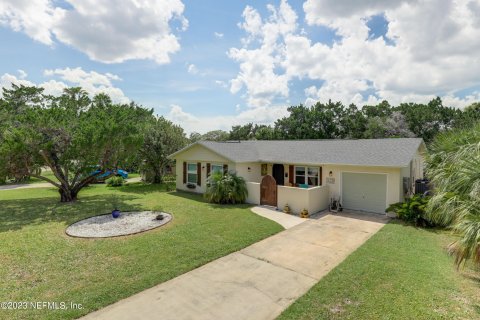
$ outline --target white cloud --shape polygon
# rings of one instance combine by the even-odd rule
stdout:
[[[109,73],[101,74],[94,71],[87,72],[78,67],[73,69],[69,68],[50,70],[44,70],[44,75],[51,78],[57,78],[42,82],[37,84],[31,81],[27,80],[28,74],[22,70],[19,70],[19,75],[17,76],[6,73],[0,77],[0,87],[11,88],[12,83],[18,85],[44,87],[44,94],[60,95],[66,87],[81,87],[92,96],[99,93],[105,93],[109,95],[115,103],[126,103],[130,102],[121,89],[117,88],[112,84],[112,80],[117,81],[122,80],[117,76]]]
[[[61,8],[52,0],[39,0],[21,1],[8,0],[0,2],[0,24],[8,26],[14,30],[23,32],[34,39],[48,45],[53,45],[55,40],[71,46],[87,54],[90,59],[106,63],[118,63],[133,59],[148,59],[160,64],[170,63],[170,56],[181,48],[177,36],[172,32],[170,24],[175,20],[180,22],[182,31],[188,27],[188,22],[183,15],[184,5],[180,0],[159,0],[143,1],[131,0],[119,2],[112,0],[64,0],[72,7],[68,9]]]
[[[219,32],[214,32],[214,36],[219,39],[222,39],[224,36],[224,34]]]
[[[21,79],[25,79],[28,75],[24,70],[20,69],[17,70],[17,71],[19,74],[19,78]]]
[[[268,106],[275,97],[288,97],[289,92],[288,81],[288,76],[284,74],[277,74],[276,69],[281,66],[282,58],[283,45],[278,43],[278,40],[294,32],[296,28],[296,21],[297,17],[295,13],[285,0],[282,1],[278,9],[270,5],[268,7],[270,14],[269,20],[263,21],[259,13],[254,8],[247,6],[243,12],[244,22],[238,25],[247,33],[247,37],[243,39],[244,47],[239,49],[237,48],[231,48],[228,53],[229,57],[236,61],[240,64],[240,71],[236,78],[232,79],[230,83],[230,90],[233,94],[239,92],[242,88],[246,88],[247,94],[247,104],[253,107]],[[249,49],[248,45],[258,40],[260,43],[260,47],[253,49]]]
[[[52,33],[52,29],[56,22],[61,18],[63,10],[59,8],[55,8],[51,0],[30,0],[26,1],[10,0],[2,0],[0,3],[0,25],[8,26],[15,31],[19,32],[23,32],[33,39],[42,43],[49,45],[53,45]]]
[[[204,133],[213,130],[221,129],[222,130],[229,131],[233,125],[243,125],[251,122],[259,124],[273,124],[277,119],[288,115],[287,107],[283,106],[274,106],[268,107],[250,108],[241,112],[241,108],[237,108],[237,114],[233,115],[209,116],[197,116],[187,112],[177,105],[171,105],[169,113],[165,117],[173,122],[182,126],[187,133],[195,132]],[[211,124],[215,124],[214,128]]]
[[[193,64],[189,64],[187,68],[187,71],[191,74],[197,74],[198,72],[198,68]]]
[[[306,32],[297,26],[297,15],[285,0],[276,8],[268,5],[270,15],[264,19],[255,8],[247,6],[243,14],[244,21],[238,25],[246,32],[242,48],[231,48],[228,55],[239,64],[239,74],[229,82],[231,93],[238,93],[244,89],[248,105],[268,105],[278,98],[289,99],[289,87],[294,80],[303,79],[318,81],[316,86],[309,85],[305,93],[307,105],[319,100],[324,101],[330,99],[359,104],[373,103],[386,99],[394,104],[410,100],[424,102],[439,95],[452,105],[463,106],[478,98],[478,93],[464,98],[455,97],[455,92],[463,89],[480,86],[480,61],[477,54],[480,50],[480,4],[480,0],[402,1],[386,1],[372,0],[360,1],[308,0],[304,3],[305,19],[314,31],[316,26],[324,26],[333,29],[341,39],[330,45],[312,41]],[[372,15],[383,15],[388,22],[388,31],[385,37],[370,38],[367,22]]]

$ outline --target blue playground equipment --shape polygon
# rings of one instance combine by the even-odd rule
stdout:
[[[118,170],[108,170],[104,173],[100,175],[96,176],[96,180],[100,182],[105,180],[108,177],[113,175],[116,176],[120,176],[127,180],[128,176],[128,172],[124,170],[120,169],[116,169]],[[91,173],[91,175],[95,175],[101,172],[101,171],[102,170],[98,169]]]

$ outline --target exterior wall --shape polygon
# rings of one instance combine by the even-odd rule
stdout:
[[[241,176],[242,177],[248,182],[255,182],[260,183],[262,179],[261,170],[261,164],[259,163],[237,163],[236,165],[236,169],[237,175]]]
[[[248,196],[246,200],[246,202],[250,204],[254,204],[259,205],[260,203],[260,183],[254,182],[247,182],[246,184],[248,192]]]
[[[228,164],[228,171],[235,171],[235,163],[231,162],[215,153],[201,146],[196,145],[182,153],[178,154],[175,158],[176,162],[176,166],[175,170],[176,174],[176,189],[181,190],[197,193],[204,193],[206,190],[206,182],[207,176],[206,167],[207,163]],[[190,189],[185,186],[187,185],[183,183],[183,162],[192,163],[201,163],[201,185],[199,186],[197,185],[195,189]]]
[[[400,195],[401,193],[401,200],[403,200],[405,196],[409,196],[403,194],[403,177],[407,177],[410,178],[410,190],[413,195],[415,186],[415,180],[419,179],[423,179],[424,173],[425,159],[424,159],[426,151],[425,146],[421,145],[410,162],[408,166],[401,169],[401,178],[402,176]]]
[[[305,189],[285,186],[278,186],[278,191],[277,206],[281,211],[287,203],[293,213],[298,214],[304,209],[307,209],[311,215],[312,214],[328,208],[329,200],[329,191],[327,186],[322,186]]]
[[[309,196],[309,213],[311,214],[327,209],[329,206],[329,187],[327,186],[318,186],[320,187],[316,187],[309,189],[308,188]]]
[[[330,190],[330,197],[340,198],[341,194],[342,172],[372,173],[379,173],[387,175],[387,199],[386,207],[391,204],[401,201],[401,186],[402,182],[401,175],[401,168],[378,167],[358,166],[348,166],[326,165],[323,168],[323,184],[329,186]],[[334,180],[330,180],[329,172],[332,171],[332,177]]]

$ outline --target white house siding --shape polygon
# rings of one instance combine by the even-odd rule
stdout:
[[[281,211],[287,203],[293,213],[298,214],[304,209],[307,209],[311,215],[312,214],[328,208],[329,200],[329,191],[327,186],[320,186],[306,189],[302,188],[283,186],[278,186],[277,201],[277,206]]]
[[[260,203],[260,183],[256,182],[246,182],[247,192],[248,190],[248,196],[246,200],[246,203],[259,205]]]
[[[244,178],[247,182],[255,182],[260,183],[262,179],[261,170],[261,164],[259,163],[237,163],[235,167],[236,173],[240,176]]]
[[[223,157],[201,146],[196,145],[192,147],[179,154],[175,157],[176,163],[176,172],[177,176],[176,183],[176,189],[181,190],[198,193],[204,193],[206,190],[206,171],[207,163],[226,164],[228,165],[228,171],[235,171],[235,163],[231,162]],[[183,183],[183,162],[192,163],[201,163],[201,186],[198,186],[194,189],[190,189],[185,186],[187,185]]]

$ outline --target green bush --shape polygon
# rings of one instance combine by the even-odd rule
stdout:
[[[426,214],[426,207],[429,201],[429,197],[423,197],[420,195],[415,195],[410,198],[405,199],[405,201],[393,204],[389,206],[386,210],[386,212],[395,212],[398,218],[405,221],[413,223],[418,226],[432,226],[432,222],[427,219]]]
[[[120,176],[115,176],[106,180],[107,186],[112,187],[116,187],[123,186],[125,181],[124,182],[124,178]]]
[[[207,181],[207,189],[205,194],[205,198],[210,202],[224,204],[229,204],[244,203],[248,195],[248,193],[245,180],[233,173],[229,173],[223,174],[219,172],[216,172],[211,174]]]

